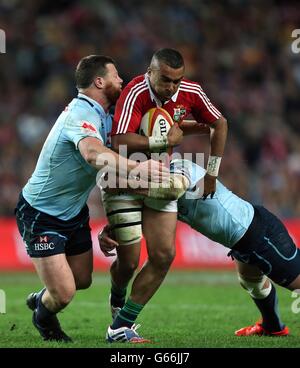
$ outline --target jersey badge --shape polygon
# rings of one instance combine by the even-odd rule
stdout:
[[[90,131],[94,133],[97,133],[97,130],[95,126],[93,126],[95,125],[86,121],[82,121],[81,123],[81,127],[85,130]]]
[[[186,114],[186,108],[182,105],[177,105],[174,109],[173,120],[176,122],[180,122]]]

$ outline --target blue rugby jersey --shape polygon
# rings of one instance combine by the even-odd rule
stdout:
[[[250,203],[240,198],[225,187],[221,182],[217,180],[216,192],[213,198],[208,197],[204,201],[199,194],[197,199],[192,197],[193,192],[188,192],[178,200],[178,219],[186,223],[209,238],[230,248],[232,248],[243,236],[251,224],[254,214],[254,208]],[[171,162],[171,172],[177,172],[184,173],[190,179],[190,191],[194,188],[198,180],[202,179],[205,174],[205,170],[191,161],[185,160],[175,160]]]
[[[35,170],[22,191],[24,197],[29,204],[36,209],[63,220],[68,220],[76,216],[85,205],[90,192],[96,183],[97,170],[88,164],[81,155],[78,146],[79,141],[86,137],[93,137],[97,138],[105,145],[110,145],[109,141],[112,123],[112,119],[110,115],[106,113],[99,103],[83,94],[78,94],[78,98],[74,98],[57,119],[46,140],[41,151]]]

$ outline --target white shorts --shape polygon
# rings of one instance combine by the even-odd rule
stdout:
[[[115,237],[119,244],[128,245],[136,243],[140,241],[142,237],[142,214],[143,204],[149,208],[162,212],[173,212],[177,213],[177,200],[173,201],[152,199],[153,198],[146,198],[140,195],[132,195],[126,194],[112,195],[101,190],[101,193],[103,205],[106,215]]]
[[[131,202],[135,204],[143,204],[149,208],[159,211],[164,212],[177,212],[177,206],[178,200],[166,200],[150,198],[145,197],[140,195],[124,194],[115,195],[109,194],[101,190],[101,195],[103,204],[106,214],[109,212],[107,207],[109,203],[114,207],[119,207],[121,203],[127,203]],[[117,209],[113,208],[109,211]]]
[[[152,209],[162,212],[173,212],[177,213],[177,200],[171,200],[173,201],[157,199],[149,198],[145,198],[144,201],[144,205]]]

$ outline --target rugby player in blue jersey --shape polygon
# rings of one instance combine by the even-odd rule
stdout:
[[[127,175],[127,170],[137,169],[142,176],[158,178],[168,174],[168,170],[156,161],[147,161],[139,164],[135,161],[125,159],[108,148],[112,123],[109,109],[117,100],[121,92],[123,81],[119,76],[113,60],[109,57],[98,55],[84,57],[78,64],[75,75],[78,96],[71,101],[55,122],[43,146],[34,172],[22,191],[15,211],[19,231],[26,245],[27,251],[45,288],[37,293],[31,293],[27,299],[27,306],[33,310],[33,323],[40,333],[44,340],[71,341],[61,328],[56,314],[69,304],[77,290],[87,288],[91,285],[92,263],[92,244],[89,223],[89,211],[86,203],[90,192],[96,184],[96,177],[99,170],[105,167],[116,170],[119,175]]]
[[[190,181],[189,190],[178,200],[178,219],[186,223],[209,238],[231,249],[229,253],[236,261],[239,280],[243,288],[247,290],[261,313],[262,320],[253,325],[240,329],[234,333],[238,336],[263,335],[280,336],[288,336],[289,330],[280,319],[277,307],[277,298],[275,288],[269,279],[282,286],[292,290],[300,289],[300,253],[281,221],[274,215],[262,206],[253,205],[237,196],[225,187],[221,182],[217,180],[216,192],[213,198],[202,199],[199,182],[205,174],[205,170],[188,160],[173,160],[171,166],[171,173],[183,175]],[[111,251],[119,244],[109,236],[109,227],[106,227],[99,235],[100,247],[106,256],[112,255]],[[174,199],[174,193],[168,188],[162,188],[158,195],[162,199]],[[153,200],[152,206],[150,200],[147,205],[154,209],[161,210],[161,205],[157,205],[157,200]],[[141,189],[137,191],[147,196],[157,193],[146,189]],[[176,195],[181,191],[177,189]]]

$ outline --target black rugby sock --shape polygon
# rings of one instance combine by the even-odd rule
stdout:
[[[125,303],[126,295],[127,288],[119,288],[112,280],[111,285],[111,289],[110,302],[113,307],[118,307],[122,308],[123,307]]]
[[[45,287],[42,289],[37,293],[36,294],[35,298],[36,304],[36,309],[38,306],[38,304],[46,290],[46,287]]]
[[[262,299],[258,299],[252,298],[260,311],[263,319],[262,325],[265,330],[269,332],[279,332],[285,327],[280,318],[278,308],[278,300],[276,290],[272,283],[272,287],[270,293],[266,298]]]
[[[38,323],[42,325],[42,326],[51,323],[53,320],[53,316],[57,313],[48,310],[42,302],[42,296],[46,290],[46,288],[43,288],[38,294],[37,292],[36,300],[37,304],[36,313],[36,319]]]

